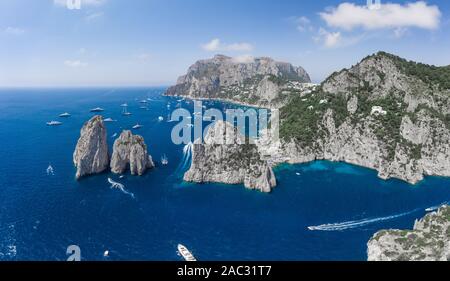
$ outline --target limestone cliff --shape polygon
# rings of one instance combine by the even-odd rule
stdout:
[[[175,86],[171,87],[167,90],[166,95],[173,96],[184,96],[196,99],[214,99],[271,108],[275,108],[285,104],[293,92],[309,87],[303,83],[310,83],[310,77],[302,67],[295,67],[288,63],[277,62],[270,58],[248,58],[244,60],[237,58],[233,58],[221,55],[216,55],[213,59],[201,60],[190,67],[186,75],[180,77]]]
[[[430,66],[407,61],[392,55],[381,52],[366,58],[354,67],[333,74],[320,85],[316,91],[297,97],[281,109],[281,125],[280,134],[283,140],[277,153],[271,154],[275,162],[303,163],[319,159],[345,162],[376,169],[382,179],[397,178],[414,184],[423,179],[424,175],[450,176],[450,68]],[[268,147],[259,147],[263,153]]]
[[[131,131],[123,131],[119,137],[114,143],[110,166],[113,173],[121,174],[122,173],[129,169],[132,175],[143,175],[147,169],[154,167],[154,164],[150,155],[148,155],[147,147],[142,136],[137,135],[133,135]]]
[[[368,261],[450,261],[450,206],[443,206],[437,212],[428,214],[422,219],[416,222],[413,230],[383,230],[378,232],[372,237],[368,243]]]
[[[105,125],[101,116],[95,116],[83,125],[81,131],[81,135],[78,141],[73,157],[73,161],[77,169],[76,174],[76,178],[78,179],[84,176],[100,173],[104,171],[108,168],[109,160],[107,140],[107,134]]]
[[[256,145],[247,143],[244,137],[238,133],[236,129],[229,123],[222,121],[218,121],[208,130],[203,144],[197,143],[193,145],[192,158],[192,163],[190,169],[184,174],[184,180],[197,183],[214,182],[230,184],[244,184],[246,188],[259,190],[263,192],[270,192],[272,188],[276,186],[276,181],[275,176],[271,167],[266,161],[262,160]]]

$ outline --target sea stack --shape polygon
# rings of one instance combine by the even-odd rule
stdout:
[[[256,145],[247,143],[244,137],[238,133],[236,128],[228,122],[222,121],[217,121],[208,131],[205,137],[205,143],[194,143],[192,150],[192,163],[190,169],[185,173],[184,178],[185,181],[200,183],[212,182],[230,184],[244,184],[246,188],[258,190],[262,192],[270,192],[276,185],[276,179],[271,167],[266,161],[261,159],[261,156]]]
[[[141,176],[145,173],[147,169],[155,167],[151,157],[148,153],[147,147],[142,136],[138,135],[133,135],[131,131],[126,130],[122,132],[118,139],[114,143],[110,166],[113,173],[120,174],[124,173],[128,168],[132,175],[137,175]]]
[[[81,134],[76,147],[73,157],[74,164],[77,169],[76,176],[77,179],[88,175],[101,173],[108,168],[109,160],[107,140],[107,133],[105,125],[101,116],[95,116],[84,124],[81,130]]]

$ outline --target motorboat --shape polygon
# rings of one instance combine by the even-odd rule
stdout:
[[[97,107],[92,109],[91,108],[90,112],[102,112],[105,110],[103,108]]]
[[[59,117],[64,118],[70,117],[72,115],[66,112],[61,114],[60,113]]]
[[[48,127],[49,126],[58,126],[63,124],[62,122],[56,121],[51,121],[46,123]]]
[[[180,244],[178,244],[178,252],[185,260],[186,261],[197,261],[195,257],[193,255],[184,245]]]

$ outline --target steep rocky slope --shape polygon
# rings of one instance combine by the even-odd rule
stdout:
[[[217,121],[208,131],[203,144],[197,143],[193,145],[192,154],[192,163],[190,169],[184,174],[184,180],[197,183],[214,182],[230,184],[244,184],[246,188],[259,190],[263,192],[270,192],[272,188],[276,186],[276,179],[271,167],[266,161],[262,160],[256,145],[247,143],[244,137],[239,134],[236,129],[229,123],[222,121]]]
[[[77,143],[73,156],[73,162],[77,169],[76,174],[77,179],[88,175],[100,173],[104,171],[108,168],[109,160],[106,128],[101,116],[95,116],[83,125],[81,131],[81,135]]]
[[[321,159],[346,162],[378,170],[380,178],[396,178],[415,183],[423,179],[424,175],[450,176],[450,68],[430,66],[407,61],[396,56],[381,52],[364,59],[357,65],[333,74],[314,91],[297,97],[281,109],[281,123],[280,134],[283,140],[280,151],[273,155],[274,161],[281,162],[301,163]],[[262,146],[261,151],[268,150]]]
[[[148,155],[147,147],[142,136],[137,135],[133,135],[131,131],[123,131],[119,137],[114,143],[110,166],[113,173],[121,174],[122,173],[129,169],[132,175],[143,175],[147,169],[154,167],[154,164],[150,155]]]
[[[422,220],[416,221],[413,230],[383,230],[376,233],[368,243],[368,261],[450,261],[450,206],[443,206],[437,212],[428,214]]]
[[[196,99],[214,99],[272,108],[279,107],[286,103],[292,93],[299,90],[306,90],[309,86],[302,83],[310,83],[310,77],[302,67],[295,67],[290,64],[281,62],[277,62],[270,58],[253,58],[242,60],[221,55],[216,55],[213,59],[201,60],[190,67],[186,75],[180,77],[175,86],[171,87],[167,90],[166,95],[173,96],[184,96]]]

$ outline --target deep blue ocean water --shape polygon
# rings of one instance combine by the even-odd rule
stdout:
[[[450,201],[450,179],[429,177],[415,187],[397,180],[384,181],[377,178],[375,171],[340,163],[321,161],[303,165],[283,165],[275,169],[279,184],[270,195],[248,190],[240,185],[205,184],[201,185],[182,183],[180,166],[183,155],[183,145],[174,145],[169,135],[175,123],[157,122],[159,116],[168,117],[167,103],[176,104],[176,98],[162,97],[163,88],[135,88],[131,89],[46,89],[0,90],[0,260],[67,260],[66,250],[69,245],[79,245],[83,260],[181,260],[176,251],[177,243],[185,244],[199,260],[366,260],[366,242],[377,230],[387,228],[412,228],[415,219],[423,216],[426,208]],[[72,156],[82,124],[93,115],[88,110],[98,106],[104,108],[103,116],[119,120],[107,125],[110,147],[113,142],[112,134],[129,129],[138,122],[145,126],[137,132],[145,137],[150,153],[157,162],[164,153],[169,158],[169,165],[155,168],[142,177],[127,176],[122,179],[107,173],[75,181]],[[127,191],[134,194],[135,198],[109,187],[108,176],[124,184]],[[129,103],[130,117],[122,117],[120,103]],[[149,110],[141,109],[138,100],[149,98]],[[65,123],[58,127],[48,127],[45,122],[59,120]],[[55,168],[53,177],[45,172],[50,163]],[[65,111],[73,115],[66,120],[57,117]],[[109,258],[103,257],[104,250],[110,250]],[[218,103],[210,103],[218,107],[231,106]]]

